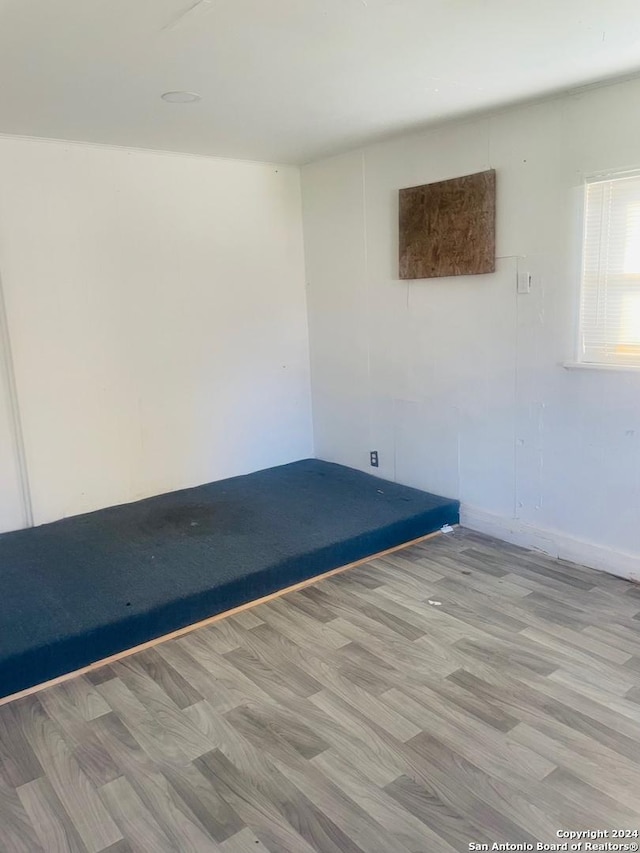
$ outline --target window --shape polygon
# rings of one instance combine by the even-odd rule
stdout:
[[[586,189],[580,317],[579,361],[596,364],[640,366],[640,171],[616,174],[588,179]]]

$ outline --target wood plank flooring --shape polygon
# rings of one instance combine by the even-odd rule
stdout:
[[[640,829],[640,588],[622,580],[460,530],[407,548],[69,681],[0,707],[0,852],[5,853],[149,853],[201,851],[295,853],[447,853],[470,850],[469,844],[558,842],[557,830]]]

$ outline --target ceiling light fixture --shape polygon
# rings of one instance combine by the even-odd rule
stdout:
[[[185,91],[169,91],[171,92],[166,92],[161,95],[162,100],[171,103],[176,103],[180,104],[189,103],[200,101],[202,96],[196,93]]]

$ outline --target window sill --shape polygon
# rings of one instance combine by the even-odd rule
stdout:
[[[561,364],[566,370],[580,370],[616,372],[625,372],[640,373],[640,365],[607,364],[603,363],[594,363],[566,361]]]

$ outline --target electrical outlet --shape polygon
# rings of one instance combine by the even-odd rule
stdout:
[[[379,464],[378,451],[374,451],[376,450],[370,452],[370,465],[373,467],[379,467]]]

